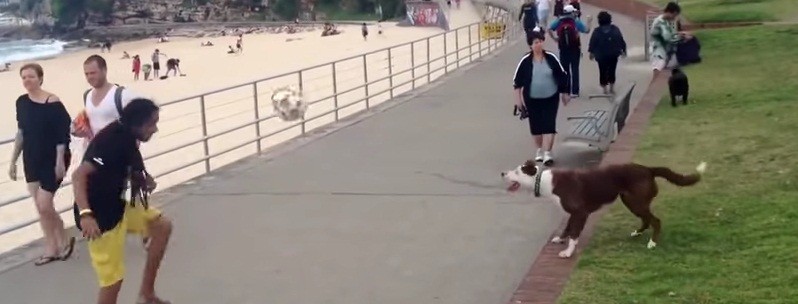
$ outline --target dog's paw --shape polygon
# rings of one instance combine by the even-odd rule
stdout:
[[[560,244],[564,243],[564,239],[563,239],[558,236],[556,236],[552,238],[550,242],[556,244]]]
[[[561,258],[570,258],[572,255],[573,251],[568,249],[567,249],[559,252],[558,256]]]
[[[648,245],[647,243],[647,248],[650,249],[654,249],[657,245],[657,243],[652,240],[649,240]]]
[[[632,237],[636,237],[642,235],[642,232],[640,232],[636,230],[634,231],[629,235]]]

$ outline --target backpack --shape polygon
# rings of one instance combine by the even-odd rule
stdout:
[[[556,0],[554,5],[553,14],[554,16],[558,17],[564,14],[564,0]]]
[[[559,21],[561,22],[557,29],[558,37],[558,44],[560,49],[576,49],[580,48],[580,39],[579,34],[576,27],[576,21],[572,18],[566,18]]]
[[[114,96],[114,102],[120,118],[123,110],[122,97],[122,93],[124,89],[124,86],[119,86],[121,85],[116,84],[117,88],[115,89]],[[90,93],[92,89],[89,89],[85,91],[83,95],[84,105],[88,103],[89,102],[87,99],[89,93]]]
[[[622,51],[619,41],[617,41],[615,33],[616,29],[612,26],[605,28],[599,28],[595,30],[598,36],[595,42],[595,48],[598,53],[604,54],[609,57],[616,57],[621,55]]]

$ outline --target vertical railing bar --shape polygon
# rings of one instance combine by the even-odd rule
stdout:
[[[255,127],[256,138],[260,138],[260,121],[259,106],[259,102],[258,89],[257,82],[253,82],[254,105]],[[262,151],[261,140],[256,141],[257,152],[259,155]]]
[[[362,55],[363,60],[363,64],[364,80],[365,86],[364,84],[365,93],[365,97],[366,109],[370,109],[369,92],[369,85],[368,74],[367,61],[366,54]]]
[[[415,65],[415,58],[414,51],[415,47],[415,42],[410,43],[411,53],[411,71],[412,87],[411,85],[412,90],[415,90],[416,86],[416,82],[415,71],[416,70]]]
[[[207,137],[208,135],[207,126],[207,122],[205,106],[205,95],[200,96],[201,117],[201,121],[203,140],[204,157],[206,158],[204,162],[205,164],[205,169],[206,173],[210,172],[210,158],[208,158],[209,154],[209,146]]]
[[[305,70],[299,70],[298,73],[298,80],[300,92],[303,92],[303,96],[304,94],[303,75],[303,71]],[[304,134],[306,133],[306,122],[304,117],[302,117],[301,130],[301,134],[305,135]]]
[[[338,62],[333,61],[331,67],[332,65],[332,72],[333,92],[334,112],[335,121],[337,122],[339,119],[339,115],[338,96],[336,70],[336,63]]]
[[[427,72],[427,76],[428,84],[431,83],[431,71],[430,52],[430,38],[427,38],[426,41],[426,52]]]
[[[388,68],[389,78],[388,76],[389,84],[389,93],[391,100],[394,96],[393,75],[392,70],[392,54],[391,49],[393,48],[388,48]]]

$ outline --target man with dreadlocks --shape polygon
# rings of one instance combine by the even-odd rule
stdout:
[[[94,269],[97,275],[100,286],[97,304],[116,304],[125,272],[124,259],[125,236],[129,230],[147,230],[151,239],[137,304],[164,304],[171,303],[157,297],[154,289],[155,279],[172,231],[172,223],[156,210],[148,207],[147,196],[155,189],[156,183],[146,172],[137,141],[147,142],[158,130],[159,108],[153,101],[146,99],[133,99],[122,111],[119,120],[110,124],[95,135],[88,147],[81,163],[73,174],[75,204],[74,208],[75,222],[85,237],[89,239],[88,247]],[[131,188],[130,204],[141,204],[144,208],[128,208],[122,196],[127,180],[130,180]]]

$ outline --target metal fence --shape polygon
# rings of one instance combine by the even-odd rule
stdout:
[[[156,174],[160,185],[163,178],[174,173],[194,170],[194,174],[185,173],[175,185],[261,151],[270,146],[307,133],[314,129],[366,110],[379,103],[427,84],[460,67],[497,50],[518,37],[516,20],[503,9],[490,7],[483,22],[500,22],[507,25],[500,39],[480,39],[480,23],[475,23],[443,33],[403,44],[294,71],[161,104],[162,114],[159,137],[180,135],[181,143],[169,142],[173,145],[158,152],[146,154],[147,166],[151,168],[172,167]],[[289,84],[298,85],[304,92],[313,89],[318,97],[312,98],[305,118],[294,122],[284,122],[272,113],[268,89]],[[28,227],[38,221],[37,217],[3,225],[0,229],[0,236]],[[72,183],[67,179],[58,195],[70,197],[60,199],[59,214],[72,209],[71,191],[62,191]],[[188,119],[192,116],[199,116],[199,124],[179,131],[176,121]],[[0,201],[0,208],[12,206],[16,203],[29,199],[29,195],[19,195]],[[215,113],[231,110],[233,103],[248,104],[245,109],[223,117],[213,117]],[[189,109],[190,113],[165,119],[163,115],[173,108]],[[0,148],[9,148],[13,143],[13,139],[0,140]],[[225,119],[237,122],[221,126],[216,122]],[[192,138],[185,136],[186,132],[197,134]],[[169,125],[171,119],[176,127]],[[222,158],[239,152],[232,157]]]

